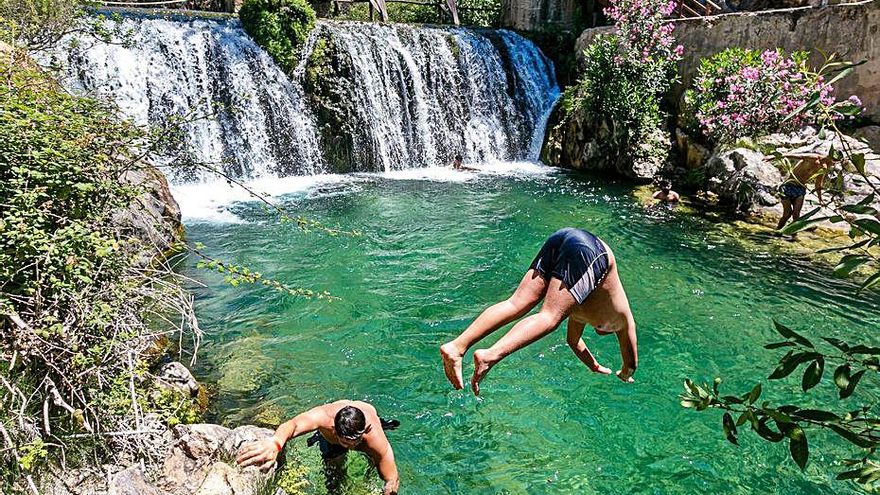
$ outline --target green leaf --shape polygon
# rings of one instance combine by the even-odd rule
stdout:
[[[760,383],[757,383],[753,388],[745,399],[749,405],[753,404],[760,396],[762,392],[762,387]]]
[[[803,217],[796,221],[789,224],[779,231],[780,233],[788,235],[794,234],[820,224],[826,221],[834,223],[843,219],[837,215],[832,216],[826,216],[817,218],[805,219]]]
[[[834,421],[840,421],[840,417],[834,413],[828,411],[812,409],[803,409],[792,413],[795,416],[799,418],[815,421],[829,422]]]
[[[839,395],[840,399],[845,399],[852,395],[861,378],[864,374],[866,370],[860,370],[851,376],[847,386],[839,391]]]
[[[824,369],[824,358],[819,357],[810,364],[806,369],[803,375],[802,382],[802,388],[805,392],[816,386],[821,380]]]
[[[770,350],[785,347],[796,346],[797,344],[793,342],[789,341],[784,341],[786,342],[779,342],[768,344],[767,344],[763,347]]]
[[[779,333],[784,337],[791,339],[802,345],[812,348],[814,347],[812,343],[807,339],[775,320],[774,321],[774,325],[778,333]]]
[[[870,448],[876,445],[875,442],[862,438],[858,434],[839,425],[831,424],[827,427],[846,440],[855,445],[862,448]]]
[[[849,345],[845,342],[839,339],[835,338],[827,337],[823,337],[823,341],[824,340],[838,349],[844,353],[848,353],[849,349]]]
[[[738,446],[737,435],[737,429],[732,417],[729,412],[725,412],[722,419],[722,423],[724,434],[728,441]]]
[[[857,291],[860,292],[868,289],[880,283],[880,270],[866,279],[861,285]]]
[[[763,438],[767,440],[775,443],[781,441],[784,437],[784,435],[769,428],[767,425],[768,418],[763,418],[753,425],[753,429]]]
[[[801,352],[803,353],[788,354],[781,359],[779,365],[768,378],[771,379],[780,379],[785,377],[792,373],[801,363],[815,359],[821,354],[815,353],[811,353]]]
[[[880,221],[874,218],[861,218],[854,221],[854,224],[859,227],[862,231],[876,235],[880,235]]]
[[[865,175],[865,157],[863,153],[858,153],[850,155],[850,160],[853,164],[858,172],[863,175]]]
[[[877,210],[871,206],[856,204],[851,204],[849,205],[843,205],[840,209],[847,212],[856,214],[877,215]]]
[[[847,255],[842,258],[834,269],[833,276],[840,278],[847,278],[854,270],[872,260],[872,258],[865,255]]]
[[[841,473],[836,476],[836,480],[845,480],[861,478],[870,474],[876,470],[877,468],[870,466],[868,466]]]
[[[790,439],[789,447],[792,458],[802,470],[804,470],[808,459],[809,453],[806,435],[801,427],[796,426],[789,432],[788,436]]]
[[[842,390],[846,389],[849,385],[850,379],[850,372],[851,370],[849,364],[843,364],[836,369],[834,373],[834,381],[837,387]]]

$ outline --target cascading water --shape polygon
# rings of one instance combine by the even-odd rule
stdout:
[[[548,114],[559,93],[551,64],[531,42],[511,32],[361,23],[319,22],[303,50],[299,67],[288,78],[244,32],[236,20],[170,20],[137,16],[122,20],[132,37],[127,44],[97,44],[61,54],[69,87],[103,94],[116,102],[124,113],[143,124],[165,121],[168,116],[185,117],[186,147],[194,160],[215,164],[230,176],[247,179],[351,171],[381,171],[448,164],[454,154],[462,154],[467,161],[536,160]],[[345,73],[327,75],[326,66],[346,67]],[[179,176],[172,179],[179,183],[194,178]],[[326,99],[335,92],[336,101]]]

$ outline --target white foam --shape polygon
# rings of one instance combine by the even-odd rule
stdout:
[[[171,190],[181,209],[182,216],[185,223],[243,223],[242,219],[230,211],[230,207],[237,203],[257,202],[256,194],[270,201],[276,200],[278,196],[310,191],[316,189],[322,185],[358,181],[358,177],[336,174],[324,174],[320,175],[280,177],[265,177],[243,183],[244,187],[236,184],[231,184],[222,179],[206,182],[171,185]]]
[[[378,173],[346,174],[329,174],[283,177],[265,177],[244,183],[244,187],[220,179],[210,182],[171,185],[171,190],[180,207],[185,223],[243,223],[244,221],[231,210],[232,205],[259,201],[249,190],[273,202],[280,196],[302,193],[309,199],[340,195],[358,191],[357,183],[372,180],[405,180],[462,183],[470,181],[479,181],[481,176],[520,176],[533,177],[551,174],[559,169],[534,162],[492,162],[481,164],[464,164],[476,170],[457,171],[449,167],[436,167],[416,168]],[[345,187],[328,187],[342,185]]]

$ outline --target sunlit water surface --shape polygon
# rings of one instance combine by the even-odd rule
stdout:
[[[678,398],[684,377],[705,380],[723,376],[722,391],[745,393],[757,379],[765,381],[765,398],[778,399],[800,392],[800,376],[768,385],[765,379],[779,353],[761,348],[773,339],[772,317],[811,336],[832,335],[877,341],[874,331],[880,322],[877,299],[855,297],[853,285],[830,278],[829,270],[766,248],[761,234],[746,235],[682,213],[643,207],[626,185],[527,164],[495,164],[478,174],[432,169],[383,175],[335,176],[264,181],[254,187],[274,195],[289,210],[329,225],[363,232],[359,237],[304,233],[289,224],[279,224],[271,213],[224,186],[178,188],[190,241],[204,243],[208,255],[258,270],[290,285],[329,291],[338,301],[302,300],[261,287],[224,285],[221,275],[189,267],[185,272],[206,286],[196,289],[198,315],[209,333],[200,353],[199,377],[215,385],[217,420],[234,425],[293,415],[310,407],[340,398],[368,400],[385,416],[398,418],[403,426],[390,434],[406,494],[515,494],[854,493],[853,485],[835,481],[830,459],[851,451],[836,438],[813,433],[810,465],[802,474],[789,459],[787,444],[770,444],[744,432],[738,448],[722,438],[720,413],[682,410]],[[462,331],[483,308],[510,295],[546,236],[563,226],[583,227],[599,235],[612,247],[638,325],[640,364],[634,385],[590,373],[566,347],[562,329],[499,364],[484,381],[482,398],[449,388],[438,358],[438,346]],[[324,493],[317,449],[306,449],[300,439],[293,455],[310,470],[307,493]],[[364,493],[380,486],[357,456],[350,456],[350,481],[344,493]],[[616,369],[620,360],[615,339],[588,334],[587,342],[600,361]],[[833,386],[823,382],[807,399],[835,397]],[[861,390],[841,408],[870,398]],[[466,358],[465,377],[471,372],[470,353]],[[478,347],[491,345],[500,331]]]

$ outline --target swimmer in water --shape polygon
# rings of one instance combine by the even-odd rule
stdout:
[[[347,452],[352,449],[366,454],[384,482],[383,495],[394,495],[398,494],[399,478],[392,448],[384,432],[396,428],[400,422],[381,419],[372,405],[361,401],[341,400],[314,408],[302,413],[278,427],[273,436],[243,445],[236,461],[241,467],[256,466],[265,472],[275,465],[277,455],[289,439],[315,432],[307,442],[310,447],[315,444],[319,446],[324,464],[328,493],[336,493],[343,470]]]
[[[452,166],[454,170],[465,171],[473,171],[475,172],[479,170],[471,167],[464,166],[462,160],[463,160],[462,156],[459,154],[455,156]]]
[[[671,181],[663,180],[660,184],[660,190],[653,193],[652,198],[662,203],[669,204],[674,204],[680,202],[680,195],[671,189],[672,185]]]
[[[610,374],[611,370],[599,363],[587,347],[582,337],[586,324],[593,326],[598,335],[616,335],[619,344],[622,361],[621,369],[615,373],[623,382],[631,383],[638,363],[636,325],[625,293],[618,274],[616,260],[610,248],[600,238],[582,229],[566,228],[556,232],[548,238],[512,296],[488,308],[457,338],[441,346],[440,351],[446,376],[454,388],[463,389],[462,358],[469,348],[502,326],[522,317],[543,299],[543,303],[540,311],[521,320],[495,344],[489,348],[475,351],[473,356],[475,368],[471,382],[473,393],[479,396],[480,384],[490,369],[505,357],[551,333],[567,318],[567,343],[578,358],[595,373]]]

